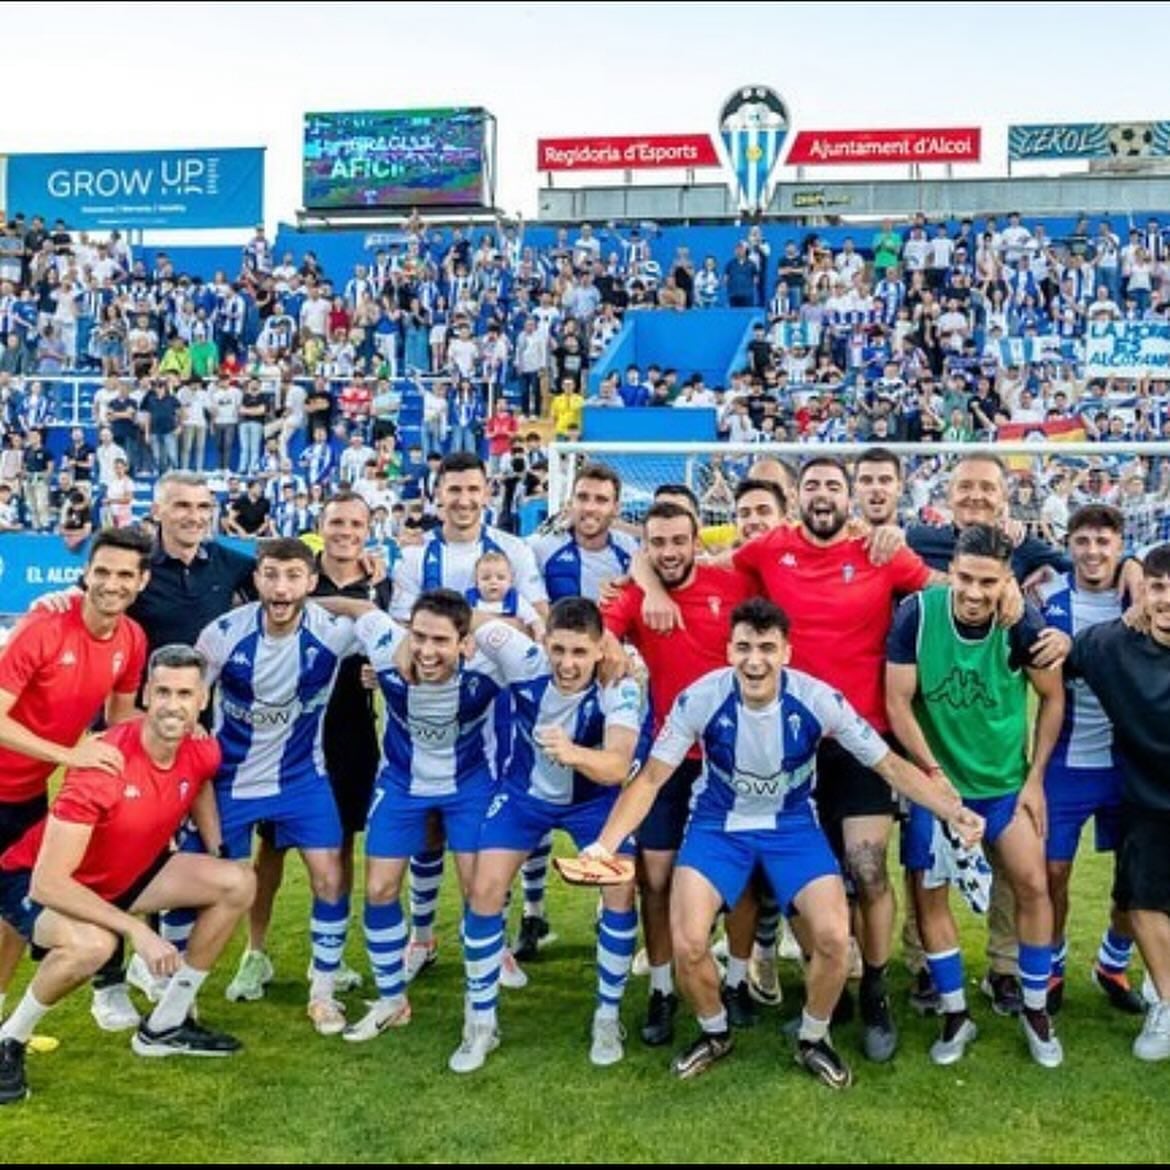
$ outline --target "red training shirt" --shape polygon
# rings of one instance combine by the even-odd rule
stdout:
[[[147,646],[144,630],[130,618],[121,615],[111,638],[96,639],[82,620],[82,597],[78,596],[63,615],[42,610],[31,611],[16,627],[0,658],[0,689],[17,696],[9,715],[36,736],[66,747],[72,747],[100,713],[111,693],[135,695],[145,667]],[[55,766],[0,746],[0,802],[17,802],[41,797]]]
[[[613,602],[603,607],[604,626],[619,639],[631,642],[639,651],[648,666],[655,734],[661,729],[678,694],[705,674],[728,665],[727,650],[731,630],[730,621],[733,608],[754,594],[751,583],[742,575],[723,568],[699,564],[690,585],[669,591],[670,596],[681,611],[685,627],[664,635],[650,630],[643,621],[641,611],[644,595],[642,589],[634,583],[627,584]],[[691,754],[696,756],[700,752],[696,745]]]
[[[782,526],[757,537],[733,553],[734,565],[745,572],[791,619],[792,665],[839,689],[860,715],[880,731],[889,731],[884,692],[886,647],[896,599],[924,588],[931,572],[918,555],[903,547],[886,565],[874,566],[860,537],[825,546],[812,543],[801,528]]]
[[[159,857],[183,821],[201,787],[213,778],[221,762],[221,751],[214,737],[184,739],[170,768],[159,767],[147,753],[141,737],[146,717],[140,716],[109,729],[101,738],[121,750],[126,766],[118,776],[95,769],[69,769],[49,813],[61,821],[94,826],[85,854],[72,877],[107,901],[113,901],[131,887]],[[42,820],[0,856],[0,870],[30,870],[35,866],[47,822]]]

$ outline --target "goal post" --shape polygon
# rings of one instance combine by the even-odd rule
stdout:
[[[1119,507],[1126,517],[1126,547],[1130,553],[1170,539],[1170,441],[1073,442],[1040,439],[1008,442],[932,443],[880,443],[902,460],[904,485],[898,513],[903,522],[948,522],[947,486],[952,469],[961,458],[984,453],[1001,459],[1008,469],[1009,512],[1041,536],[1053,534],[1042,519],[1048,499],[1048,516],[1068,514],[1084,503],[1099,502]],[[852,468],[859,457],[878,443],[786,443],[768,444],[607,442],[552,443],[549,464],[549,514],[556,517],[570,500],[576,473],[587,462],[603,462],[622,477],[621,517],[633,523],[641,519],[660,485],[685,484],[698,497],[704,525],[728,524],[734,517],[733,489],[757,458],[778,458],[795,472],[805,460],[821,454],[839,458]]]

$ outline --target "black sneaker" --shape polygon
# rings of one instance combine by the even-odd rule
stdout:
[[[1010,973],[989,972],[984,978],[981,984],[981,989],[991,1000],[994,1012],[1002,1016],[1019,1016],[1023,1006],[1022,995],[1018,978]]]
[[[729,1054],[733,1047],[733,1038],[730,1030],[720,1033],[703,1033],[692,1045],[676,1056],[671,1065],[671,1073],[680,1079],[689,1079],[697,1076],[706,1071],[713,1063]]]
[[[812,1075],[832,1089],[845,1089],[852,1084],[852,1074],[850,1069],[833,1047],[830,1040],[826,1037],[815,1042],[799,1040],[795,1060]]]
[[[1092,982],[1103,992],[1112,1007],[1127,1014],[1144,1015],[1146,1007],[1141,995],[1132,989],[1125,973],[1115,974],[1106,971],[1098,964],[1094,964],[1091,975]]]
[[[16,1040],[10,1038],[0,1041],[0,1105],[15,1103],[23,1100],[29,1095],[24,1065],[26,1045]]]
[[[912,1011],[921,1016],[935,1016],[941,1014],[941,1003],[928,968],[923,968],[915,974],[914,981],[909,993],[909,1001]]]
[[[860,996],[860,1007],[863,1026],[863,1049],[867,1059],[875,1063],[884,1063],[892,1059],[897,1047],[898,1035],[891,1011],[888,997],[883,988]]]
[[[656,1047],[668,1044],[673,1040],[674,1026],[674,1019],[678,1006],[678,1000],[674,993],[664,994],[658,991],[652,991],[648,1005],[646,1019],[641,1031],[642,1040],[648,1046]]]
[[[513,949],[513,955],[518,961],[525,962],[530,961],[536,957],[539,948],[548,941],[551,941],[551,934],[549,925],[545,917],[523,916]]]
[[[242,1047],[241,1042],[231,1035],[210,1030],[189,1017],[178,1027],[158,1032],[152,1031],[146,1021],[141,1024],[132,1039],[131,1046],[136,1055],[147,1057],[167,1057],[177,1055],[208,1057],[223,1057],[233,1054]]]
[[[842,990],[841,994],[833,1010],[831,1022],[834,1027],[847,1024],[853,1020],[855,1013],[855,1006],[852,994],[847,984]]]
[[[727,1011],[730,1027],[736,1031],[754,1027],[758,1021],[758,1011],[750,992],[750,986],[746,980],[733,988],[723,987],[721,995],[722,1001]]]

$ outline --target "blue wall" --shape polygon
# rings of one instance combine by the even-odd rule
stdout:
[[[762,319],[762,311],[749,309],[710,309],[686,313],[670,312],[638,312],[627,314],[626,322],[614,343],[590,373],[590,391],[595,393],[602,378],[615,368],[621,375],[630,363],[636,364],[643,373],[650,364],[677,369],[680,383],[686,382],[693,373],[700,373],[709,387],[725,386],[731,359],[750,334],[752,322]]]

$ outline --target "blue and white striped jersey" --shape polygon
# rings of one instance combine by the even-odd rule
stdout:
[[[440,529],[428,534],[423,544],[404,547],[394,570],[391,615],[399,621],[408,621],[412,606],[421,593],[441,587],[464,593],[475,585],[475,564],[482,554],[489,551],[501,551],[511,564],[515,587],[533,605],[547,601],[543,579],[531,550],[521,538],[484,525],[478,541],[449,543],[443,539]]]
[[[503,623],[488,622],[476,634],[479,651],[496,663],[509,681],[512,704],[512,740],[510,756],[503,775],[505,786],[539,800],[562,806],[584,803],[608,792],[616,792],[616,788],[598,784],[570,768],[553,762],[534,739],[537,728],[560,726],[578,746],[597,749],[604,748],[606,732],[612,727],[626,728],[637,735],[644,719],[641,689],[632,677],[603,687],[597,680],[579,692],[567,695],[557,688],[545,652],[520,632]]]
[[[584,597],[594,601],[599,601],[601,583],[628,574],[632,558],[638,547],[637,539],[625,533],[611,531],[606,545],[597,551],[580,548],[571,532],[552,533],[530,538],[530,545],[542,574],[549,601],[554,602],[564,597]]]
[[[493,781],[494,735],[491,717],[494,701],[505,689],[504,673],[494,662],[478,652],[443,683],[409,683],[395,668],[394,655],[402,639],[409,636],[381,611],[365,614],[357,623],[357,634],[377,675],[386,706],[386,724],[383,742],[383,757],[378,779],[379,786],[392,785],[415,796],[434,797],[452,795],[463,785]]]
[[[778,700],[766,708],[754,709],[743,704],[734,669],[724,668],[706,674],[679,695],[651,753],[652,757],[677,768],[697,739],[703,748],[703,770],[693,789],[691,820],[731,832],[776,829],[781,815],[808,804],[815,788],[817,750],[822,737],[833,737],[865,766],[874,767],[890,750],[879,734],[863,720],[838,691],[802,672],[785,668]]]
[[[352,621],[333,616],[311,601],[307,602],[299,629],[278,639],[264,633],[262,608],[258,601],[239,607],[205,627],[195,645],[209,660],[208,683],[218,682],[214,708],[214,729],[224,757],[215,784],[236,799],[267,798],[303,782],[327,782],[322,747],[323,718],[341,659],[360,650]]]
[[[1107,769],[1115,766],[1112,725],[1093,692],[1084,679],[1065,680],[1066,700],[1063,725],[1050,762],[1071,769]],[[1046,624],[1061,630],[1071,637],[1099,623],[1113,621],[1121,617],[1123,609],[1121,599],[1113,588],[1098,593],[1076,589],[1072,574],[1065,573],[1045,584],[1040,591],[1041,611]]]

